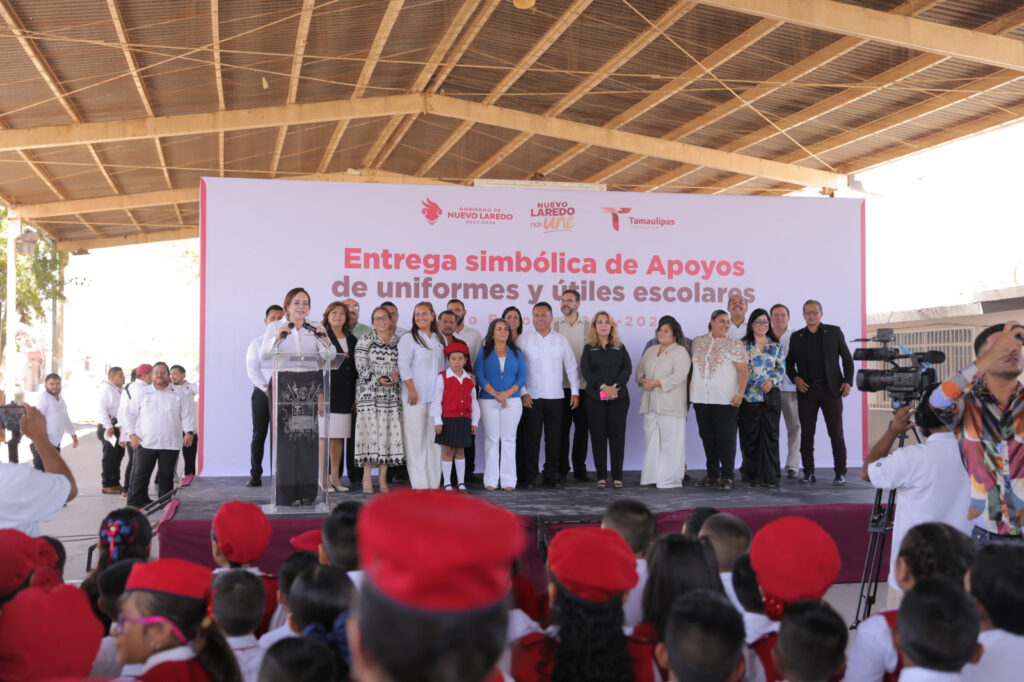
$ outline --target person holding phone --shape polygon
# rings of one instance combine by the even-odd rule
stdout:
[[[583,389],[584,401],[589,418],[588,424],[599,488],[605,488],[607,483],[607,463],[610,448],[613,487],[622,488],[625,433],[629,402],[627,383],[632,373],[632,365],[628,352],[618,336],[616,323],[607,311],[599,311],[594,316],[588,331],[587,341],[581,355],[581,372],[585,385]]]
[[[355,446],[355,465],[363,467],[363,493],[373,494],[372,469],[376,464],[381,493],[390,491],[386,478],[388,467],[405,463],[401,411],[401,384],[398,363],[398,350],[399,336],[392,331],[392,318],[387,308],[380,306],[373,310],[371,317],[373,329],[362,336],[356,344],[355,361],[358,374],[356,408],[359,416],[356,423]]]

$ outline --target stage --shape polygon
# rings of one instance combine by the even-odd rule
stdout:
[[[783,515],[801,515],[816,520],[834,537],[841,552],[842,566],[839,582],[860,582],[868,540],[867,526],[876,490],[859,479],[853,469],[845,487],[831,486],[832,471],[822,471],[817,484],[803,485],[795,479],[783,479],[780,489],[754,488],[738,481],[732,492],[697,487],[690,483],[682,488],[666,490],[639,486],[639,472],[625,472],[623,489],[598,489],[594,483],[569,482],[564,489],[539,488],[517,492],[487,491],[480,486],[471,486],[469,493],[498,504],[518,515],[529,540],[522,558],[523,572],[538,586],[544,581],[541,524],[550,536],[567,525],[578,523],[598,523],[606,506],[615,499],[633,497],[645,502],[655,515],[657,533],[678,532],[691,509],[707,505],[741,516],[754,530]],[[234,499],[263,504],[270,502],[269,478],[261,488],[245,488],[247,477],[195,477],[178,490],[176,499],[166,508],[158,526],[160,556],[183,558],[213,566],[210,551],[210,522],[221,503]],[[265,571],[274,573],[291,552],[290,537],[320,526],[323,516],[270,515],[274,532],[271,543],[259,565]],[[361,492],[330,493],[330,502],[365,501],[371,498]],[[884,559],[882,580],[887,576],[888,546]],[[689,473],[698,480],[705,475],[701,470]]]

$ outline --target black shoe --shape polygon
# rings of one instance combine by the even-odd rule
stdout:
[[[553,488],[560,489],[564,487],[563,481],[559,480],[545,480],[542,485],[547,488]]]
[[[256,487],[261,487],[262,485],[261,479],[250,479],[246,484],[246,486],[251,488]]]
[[[593,480],[585,473],[581,475],[574,475],[573,477],[574,481],[584,483],[589,482]]]
[[[832,486],[844,486],[846,483],[846,479],[844,475],[840,474],[835,477]]]
[[[811,484],[816,483],[816,478],[815,474],[811,473],[812,474],[805,474],[805,476],[799,479],[799,483],[804,484]]]
[[[797,477],[797,471],[792,469],[788,469],[787,472],[787,478],[790,479],[796,479]]]

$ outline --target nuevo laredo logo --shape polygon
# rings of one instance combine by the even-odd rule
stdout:
[[[542,229],[544,235],[558,232],[573,232],[575,225],[575,208],[564,201],[552,201],[550,202],[538,202],[535,207],[530,209],[531,227]]]
[[[430,225],[433,226],[442,215],[443,211],[440,206],[428,197],[423,201],[421,203],[423,207],[420,211]]]
[[[625,215],[631,213],[632,208],[626,207],[621,208],[607,207],[601,207],[604,212],[611,214],[612,226],[615,231],[619,231],[620,227],[619,216],[626,216],[626,225],[635,229],[659,229],[664,226],[672,226],[676,225],[675,219],[658,217],[643,217],[632,215],[627,216]]]

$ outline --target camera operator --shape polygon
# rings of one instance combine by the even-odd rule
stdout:
[[[41,535],[38,522],[52,520],[64,505],[75,497],[78,492],[74,477],[68,466],[49,441],[45,417],[36,409],[26,404],[25,414],[20,421],[21,432],[35,445],[43,465],[43,471],[15,463],[0,463],[0,528],[16,529],[34,537]]]
[[[954,436],[928,405],[928,398],[939,386],[934,384],[926,388],[911,422],[912,405],[904,405],[898,408],[886,431],[870,450],[860,471],[860,477],[877,488],[899,491],[893,525],[889,575],[888,608],[895,608],[903,594],[897,580],[898,550],[908,529],[925,522],[943,522],[969,534],[971,523],[966,519],[970,500],[970,484],[961,462],[959,447]],[[925,443],[901,447],[890,454],[890,450],[899,437],[914,428],[916,423],[925,437]]]
[[[975,362],[950,376],[929,398],[929,403],[944,423],[952,430],[960,444],[963,460],[971,480],[971,505],[967,516],[975,522],[971,536],[979,546],[1001,540],[1021,540],[1024,509],[1019,508],[1024,482],[1024,387],[1019,380],[1024,364],[1024,330],[1017,321],[990,326],[981,332],[974,341]]]

